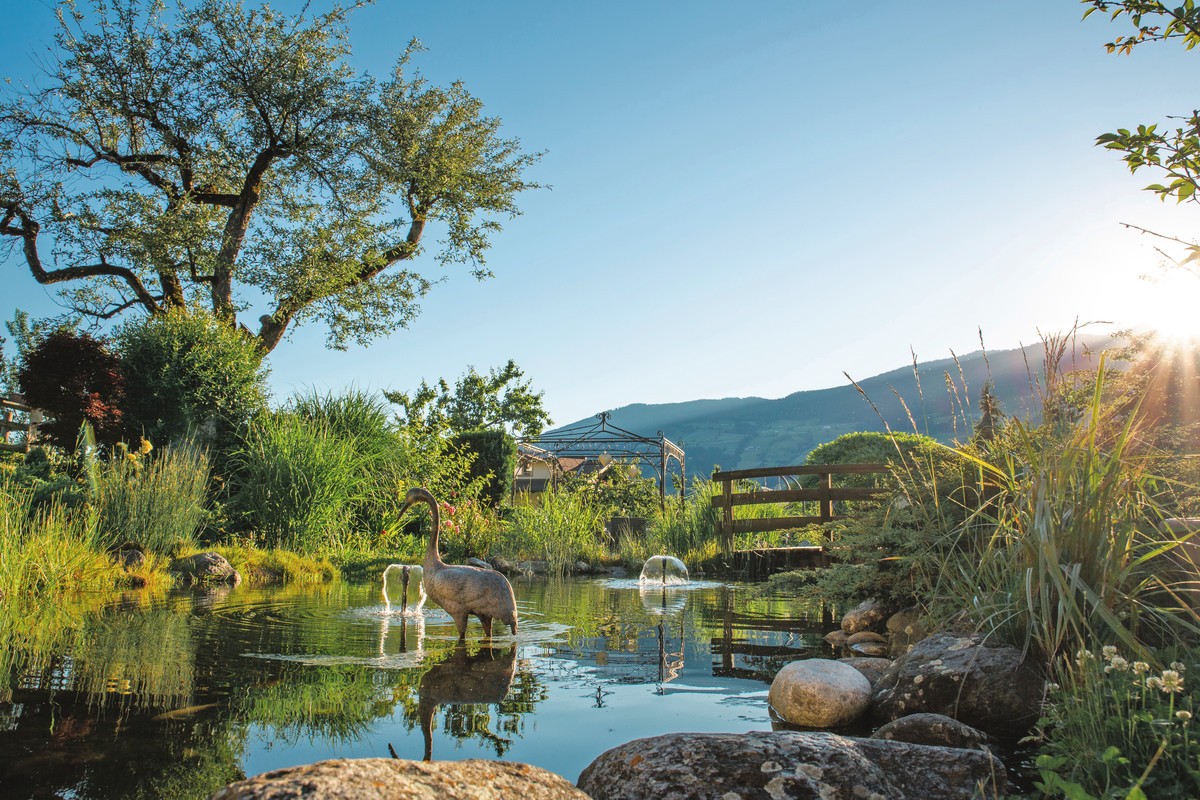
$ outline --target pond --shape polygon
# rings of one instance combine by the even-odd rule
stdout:
[[[516,580],[520,624],[518,637],[496,635],[488,647],[472,618],[466,647],[459,645],[452,620],[438,607],[427,607],[417,616],[385,608],[378,584],[177,591],[153,601],[133,593],[98,604],[65,605],[15,619],[10,605],[0,612],[0,796],[7,798],[201,798],[241,776],[333,757],[503,758],[542,766],[571,780],[602,751],[632,739],[676,731],[740,732],[771,729],[766,693],[773,674],[790,659],[832,654],[821,636],[833,627],[819,612],[747,585],[697,581],[678,587],[642,587],[635,579]]]

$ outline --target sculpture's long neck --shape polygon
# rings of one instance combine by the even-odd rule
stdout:
[[[446,565],[441,559],[439,553],[440,511],[435,498],[430,495],[422,497],[429,506],[432,520],[432,531],[428,541],[424,564],[424,569],[431,572]]]

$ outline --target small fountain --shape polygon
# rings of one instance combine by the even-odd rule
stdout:
[[[412,607],[411,613],[415,615],[420,613],[427,597],[423,585],[423,568],[417,565],[392,564],[385,568],[382,578],[382,594],[385,605],[386,613],[391,613],[391,602],[388,592],[388,579],[389,573],[396,571],[400,572],[402,591],[400,605],[400,614],[410,613],[408,607],[411,601]]]
[[[645,563],[639,578],[639,584],[660,584],[666,586],[681,585],[689,582],[688,570],[682,561],[676,557],[664,555],[656,555],[648,559]]]

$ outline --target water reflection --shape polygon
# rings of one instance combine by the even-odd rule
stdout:
[[[819,653],[824,626],[817,614],[799,615],[788,598],[753,596],[730,586],[692,581],[685,590],[632,582],[524,580],[516,586],[522,618],[521,636],[501,644],[458,643],[452,620],[437,608],[408,616],[390,613],[380,602],[378,585],[181,591],[155,597],[133,594],[39,610],[0,605],[0,783],[5,797],[135,798],[144,797],[203,798],[239,775],[332,757],[382,756],[390,743],[405,758],[503,757],[537,764],[572,779],[597,753],[630,739],[675,730],[767,729],[766,682],[786,659]]]
[[[499,704],[507,698],[513,679],[517,652],[515,644],[506,650],[484,646],[473,653],[468,653],[466,643],[458,642],[448,657],[433,666],[420,678],[418,714],[424,739],[424,761],[432,760],[432,735],[434,714],[440,704],[453,704],[455,708],[447,710],[446,726],[458,738],[476,734],[488,740],[495,748],[497,756],[502,756],[509,742],[488,730],[488,710],[475,708],[483,704]]]

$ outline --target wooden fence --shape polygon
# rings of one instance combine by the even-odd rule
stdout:
[[[23,396],[15,393],[0,397],[0,431],[2,435],[0,442],[0,450],[15,452],[28,452],[31,443],[36,437],[37,426],[43,419],[42,412],[25,405]],[[10,436],[14,433],[24,433],[22,441],[10,442]],[[26,421],[16,421],[17,414],[24,414]]]
[[[852,475],[888,473],[887,464],[864,463],[853,464],[785,466],[714,472],[711,480],[723,483],[721,493],[712,498],[712,507],[723,509],[721,528],[722,545],[727,555],[733,552],[734,534],[783,530],[836,520],[845,516],[834,514],[833,502],[847,500],[869,500],[882,494],[887,490],[867,487],[833,487],[832,482],[833,475]],[[817,501],[818,515],[779,517],[735,520],[734,507],[770,503],[791,503],[801,501]],[[810,476],[817,476],[817,488],[756,489],[749,491],[735,491],[735,484],[741,480]]]

